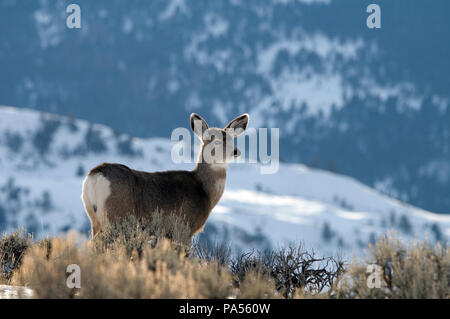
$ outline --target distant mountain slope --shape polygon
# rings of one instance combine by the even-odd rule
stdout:
[[[229,169],[225,194],[208,221],[203,240],[227,240],[237,249],[262,249],[300,240],[322,253],[333,253],[340,250],[348,254],[353,251],[360,254],[363,247],[380,235],[396,228],[404,239],[418,238],[423,240],[428,232],[430,240],[446,242],[450,236],[450,216],[433,214],[385,196],[351,178],[296,164],[281,164],[277,174],[261,175],[257,164],[232,164]],[[40,236],[75,229],[87,232],[90,227],[80,198],[82,179],[89,169],[102,162],[120,162],[136,169],[151,171],[173,169],[192,169],[194,164],[174,164],[170,158],[172,143],[165,139],[138,139],[116,133],[106,126],[89,123],[81,120],[10,107],[0,107],[0,230],[4,231],[23,226]]]
[[[242,112],[250,112],[253,126],[280,127],[281,155],[285,162],[301,163],[351,176],[391,196],[438,213],[450,213],[450,94],[450,53],[449,0],[376,1],[382,8],[382,29],[370,31],[366,26],[368,0],[339,1],[331,0],[237,0],[195,1],[79,0],[82,11],[82,29],[70,30],[65,25],[67,1],[0,1],[0,103],[34,108],[102,123],[133,136],[150,137],[162,136],[175,127],[183,126],[189,113],[195,110],[212,122],[219,123]]]

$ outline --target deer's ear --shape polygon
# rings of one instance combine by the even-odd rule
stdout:
[[[192,113],[190,117],[191,128],[194,132],[195,134],[201,138],[203,137],[203,133],[208,129],[208,125],[204,119],[199,115],[195,113]]]
[[[229,123],[228,124],[224,129],[226,131],[234,137],[236,137],[240,135],[244,132],[248,125],[249,119],[249,115],[246,113],[243,114],[237,117]]]

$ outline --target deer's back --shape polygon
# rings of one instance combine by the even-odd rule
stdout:
[[[105,203],[107,219],[113,220],[131,215],[138,217],[150,217],[153,212],[159,210],[165,213],[170,213],[184,215],[194,231],[198,228],[202,227],[204,222],[212,209],[203,186],[194,173],[189,171],[144,172],[131,169],[124,165],[105,163],[94,168],[88,175],[93,176],[97,174],[102,174],[110,183],[111,192]]]

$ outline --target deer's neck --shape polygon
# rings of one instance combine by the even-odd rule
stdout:
[[[204,189],[208,196],[211,205],[211,209],[217,204],[221,197],[223,193],[225,188],[226,180],[227,164],[216,164],[202,163],[198,163],[194,171],[194,172],[203,185]]]

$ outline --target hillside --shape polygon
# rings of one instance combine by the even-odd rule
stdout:
[[[65,25],[67,0],[55,1],[0,1],[0,104],[22,106],[97,122],[138,137],[166,137],[167,131],[185,124],[186,117],[194,111],[217,123],[247,111],[255,127],[279,127],[282,142],[281,155],[285,162],[300,163],[350,176],[392,197],[437,213],[450,213],[450,94],[450,51],[449,0],[376,1],[382,7],[382,29],[370,30],[366,25],[368,0],[339,1],[335,0],[206,0],[190,1],[78,0],[82,13],[82,27],[78,30],[68,29]]]
[[[409,205],[383,195],[351,178],[298,164],[282,164],[277,174],[261,175],[256,164],[232,164],[229,169],[225,194],[211,215],[204,233],[199,236],[202,240],[230,242],[236,249],[261,249],[278,246],[290,242],[302,242],[322,253],[329,254],[341,251],[348,255],[352,252],[360,255],[369,242],[373,242],[379,235],[395,228],[404,239],[418,238],[424,240],[426,232],[431,241],[447,242],[450,235],[450,216],[435,214]],[[39,237],[48,234],[55,235],[73,228],[88,233],[89,223],[84,211],[80,197],[82,179],[90,168],[102,162],[119,162],[131,167],[148,171],[175,169],[192,169],[194,164],[173,164],[170,157],[172,144],[169,140],[158,138],[140,139],[117,133],[107,127],[76,119],[10,107],[0,107],[0,231],[6,231],[22,226],[35,233]]]

